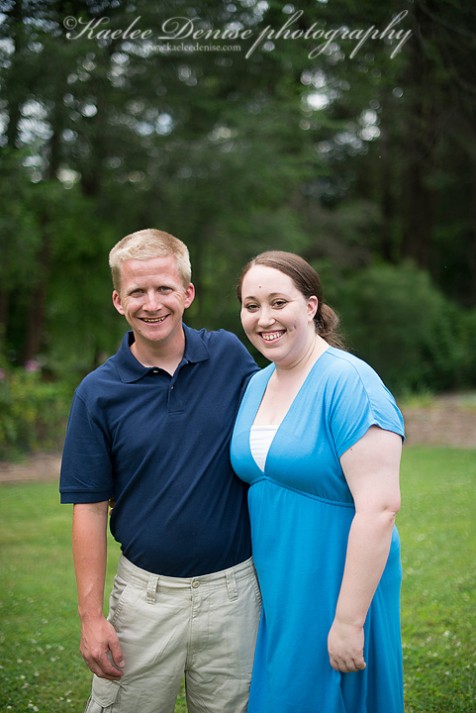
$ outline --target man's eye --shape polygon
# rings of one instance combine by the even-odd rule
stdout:
[[[160,287],[158,291],[162,294],[168,294],[173,291],[171,287],[163,286],[161,287]]]

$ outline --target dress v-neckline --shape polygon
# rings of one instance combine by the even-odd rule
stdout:
[[[333,348],[329,346],[318,357],[307,374],[304,380],[290,404],[279,424],[258,424],[258,426],[276,426],[276,431],[272,440],[266,456],[263,469],[257,464],[251,451],[250,443],[248,438],[248,446],[252,460],[263,475],[266,473],[266,466],[281,428],[292,412],[296,403],[303,392],[304,388],[314,372],[318,364],[324,355]],[[258,412],[269,382],[276,369],[275,365],[271,364],[270,373],[259,396],[250,427],[250,431],[255,424],[256,417]]]

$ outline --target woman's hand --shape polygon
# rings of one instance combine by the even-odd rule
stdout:
[[[364,632],[361,626],[340,621],[336,618],[333,623],[328,636],[328,650],[330,662],[332,668],[343,673],[352,672],[365,669],[366,665],[363,654],[364,644]]]

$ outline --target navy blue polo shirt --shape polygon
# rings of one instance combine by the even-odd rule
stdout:
[[[151,572],[168,576],[191,577],[221,570],[246,560],[251,554],[250,535],[245,486],[232,471],[229,454],[229,444],[234,421],[244,386],[257,366],[236,336],[223,330],[212,332],[193,330],[184,325],[186,343],[183,359],[172,376],[161,369],[143,367],[130,352],[132,333],[126,334],[118,352],[82,381],[74,395],[64,447],[60,481],[61,503],[93,503],[115,498],[115,505],[111,517],[111,531],[126,557],[135,564]]]

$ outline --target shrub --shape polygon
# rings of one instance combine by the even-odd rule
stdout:
[[[0,459],[11,459],[21,454],[37,450],[53,450],[61,447],[71,400],[71,389],[62,383],[50,383],[43,380],[38,372],[25,369],[16,369],[8,372],[0,371]]]
[[[464,368],[469,359],[469,340],[464,343],[460,338],[465,312],[447,300],[432,284],[428,274],[409,264],[402,266],[376,265],[364,269],[349,279],[338,297],[337,307],[341,315],[344,333],[348,343],[348,348],[373,366],[391,389],[399,393],[429,390],[436,392],[466,386],[471,386],[469,368]],[[471,332],[468,325],[465,333]]]
[[[476,351],[476,309],[463,313],[460,323],[460,328],[459,341],[463,350],[462,379],[464,386],[472,386],[476,385],[476,361],[475,357]]]

